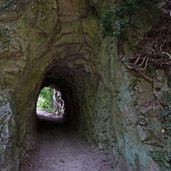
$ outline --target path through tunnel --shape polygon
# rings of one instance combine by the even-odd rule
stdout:
[[[53,88],[59,92],[61,93],[61,97],[63,100],[65,104],[65,113],[64,117],[65,117],[67,122],[77,127],[78,122],[79,118],[78,118],[80,111],[80,104],[79,100],[82,100],[77,96],[79,96],[79,92],[78,91],[80,86],[78,82],[80,82],[79,77],[76,72],[64,67],[56,66],[54,66],[46,72],[40,88],[41,89],[44,87],[48,87],[48,86]]]
[[[42,121],[52,121],[57,123],[60,122],[64,122],[77,128],[79,123],[79,118],[78,118],[80,111],[78,92],[77,92],[79,88],[77,85],[75,78],[76,78],[76,73],[72,72],[70,69],[69,73],[67,68],[60,67],[58,66],[54,66],[46,72],[42,81],[39,91],[39,96],[41,91],[45,88],[49,88],[51,92],[51,97],[48,97],[50,102],[49,101],[49,106],[52,110],[46,110],[40,111],[37,106],[36,109],[37,119],[37,123],[39,123]],[[59,111],[55,111],[54,106],[54,97],[56,101],[57,101],[59,97],[61,98],[64,103],[64,113],[61,115]],[[43,111],[47,117],[43,117]],[[38,107],[38,103],[39,97],[37,101],[37,105]]]
[[[87,109],[91,106],[93,102],[91,98],[96,88],[96,84],[92,83],[90,75],[83,70],[82,70],[80,75],[80,67],[79,70],[79,75],[77,69],[72,69],[65,67],[57,66],[53,66],[45,73],[39,88],[35,102],[35,110],[38,111],[36,107],[36,103],[40,92],[44,87],[49,87],[53,90],[54,89],[61,93],[61,97],[65,104],[65,109],[64,116],[60,118],[51,110],[51,115],[58,117],[42,117],[37,112],[36,119],[37,140],[35,146],[37,150],[32,151],[28,151],[21,161],[20,167],[20,171],[34,171],[32,170],[40,171],[38,170],[45,171],[59,171],[63,170],[78,171],[87,171],[85,170],[94,171],[106,171],[111,169],[112,165],[109,158],[109,154],[104,152],[101,148],[101,150],[96,146],[89,144],[87,140],[93,140],[93,119],[89,117],[89,112]],[[87,95],[91,95],[88,100]],[[91,130],[92,134],[88,132]]]

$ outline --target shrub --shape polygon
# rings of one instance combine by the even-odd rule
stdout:
[[[42,110],[49,111],[47,112],[52,112],[53,109],[52,104],[52,89],[49,87],[44,87],[40,92],[37,103],[37,108],[38,108]]]

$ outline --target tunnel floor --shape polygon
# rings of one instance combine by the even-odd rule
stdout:
[[[37,116],[39,119],[40,120],[43,122],[43,121],[47,121],[54,122],[58,124],[59,123],[65,123],[66,122],[66,118],[64,116],[55,114],[56,113],[50,113],[46,111],[41,110],[37,110]]]
[[[54,121],[50,117],[50,121],[48,120],[41,119],[39,126],[38,135],[38,141],[36,145],[36,149],[27,153],[20,166],[20,171],[108,171],[112,170],[112,166],[111,161],[109,155],[106,151],[98,149],[94,146],[90,145],[83,137],[78,134],[77,130],[70,126],[64,122],[59,121]]]

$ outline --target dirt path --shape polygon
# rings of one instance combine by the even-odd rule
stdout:
[[[32,158],[31,161],[26,161],[21,167],[20,171],[110,171],[112,170],[108,154],[98,150],[89,145],[86,140],[79,136],[77,132],[72,128],[66,125],[61,124],[57,125],[54,123],[41,122],[41,128],[39,132],[39,140],[38,147],[36,151],[32,157],[28,153],[28,157]]]

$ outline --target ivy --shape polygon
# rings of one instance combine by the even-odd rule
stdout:
[[[152,151],[151,150],[150,155],[154,161],[158,163],[160,166],[164,166],[164,159],[165,161],[164,157],[163,153],[162,153],[159,151]]]
[[[0,5],[0,11],[1,13],[8,12],[18,12],[22,10],[24,6],[25,7],[30,1],[31,0],[2,0],[1,4]]]
[[[1,28],[0,26],[0,49],[5,50],[3,49],[8,49],[10,44],[10,30],[6,28]]]
[[[124,31],[130,20],[131,15],[132,16],[136,9],[138,9],[138,5],[136,0],[127,0],[123,2],[125,3],[120,4],[116,9],[112,9],[108,10],[106,14],[104,16],[101,21],[102,28],[102,32],[103,36],[107,36],[111,37],[115,36],[116,37],[120,37],[121,35]]]
[[[171,153],[167,152],[155,151],[151,151],[149,155],[150,155],[155,162],[159,164],[159,166],[169,168],[170,170],[171,166]]]
[[[130,23],[130,21],[132,17],[139,8],[140,10],[140,6],[142,2],[141,0],[124,0],[123,3],[119,4],[116,9],[111,7],[102,18],[101,20],[102,34],[105,38],[105,36],[114,37],[121,37],[126,28]],[[147,0],[145,1],[152,3],[156,3],[159,1],[153,0],[147,1]]]
[[[168,92],[163,92],[163,101],[165,105],[166,106],[162,107],[161,112],[160,111],[161,115],[160,117],[161,123],[166,132],[165,133],[170,136],[171,136],[171,105],[170,107],[171,102],[171,98],[170,94],[166,93]]]
[[[39,97],[37,103],[37,108],[48,111],[48,112],[52,112],[53,108],[52,107],[52,89],[49,87],[44,87],[40,92]]]

